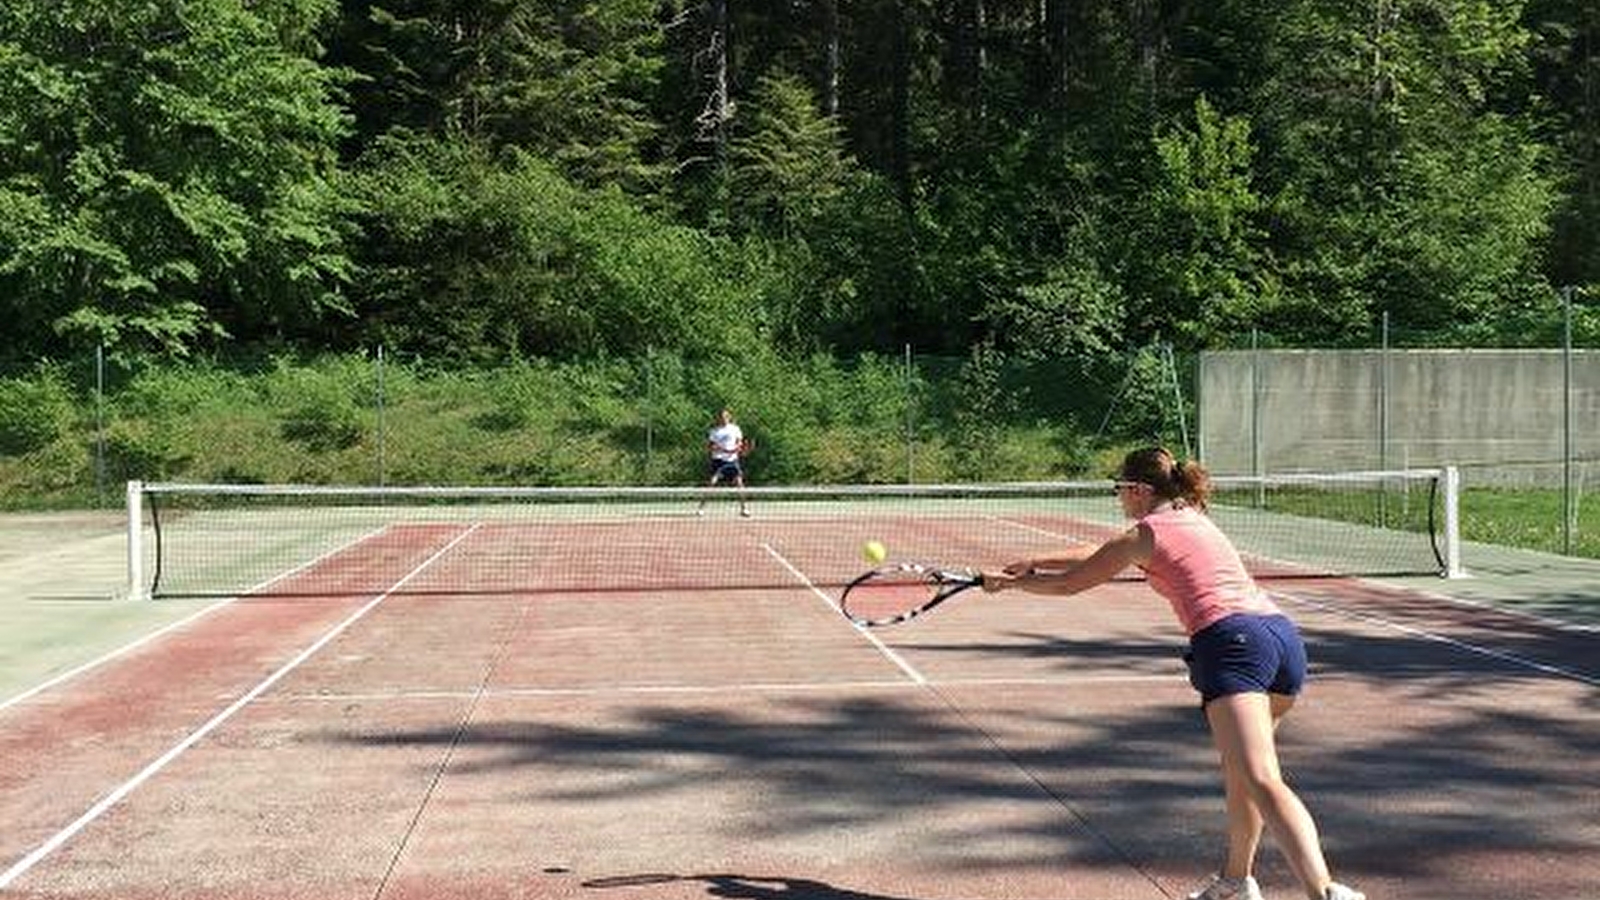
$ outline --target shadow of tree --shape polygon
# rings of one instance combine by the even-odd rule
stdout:
[[[936,684],[923,690],[762,693],[762,704],[748,704],[736,694],[681,702],[658,700],[605,711],[603,719],[548,716],[531,707],[526,718],[476,721],[461,735],[452,727],[334,735],[336,741],[476,747],[451,765],[452,778],[524,770],[570,777],[516,779],[523,790],[507,802],[651,802],[738,783],[751,784],[778,814],[740,820],[726,834],[730,842],[824,834],[909,820],[937,823],[946,844],[963,848],[948,864],[995,872],[1018,867],[1134,866],[1160,879],[1186,879],[1211,867],[1223,838],[1222,795],[1204,725],[1188,695],[1169,690],[1111,707],[1086,702],[1085,687],[1019,695],[1014,688],[961,686],[960,698]],[[1308,628],[1316,669],[1339,677],[1310,708],[1290,717],[1280,735],[1286,770],[1319,821],[1330,856],[1340,870],[1422,884],[1452,885],[1474,866],[1520,858],[1543,867],[1519,881],[1519,896],[1540,897],[1538,879],[1573,876],[1577,859],[1596,855],[1595,798],[1600,796],[1600,721],[1592,714],[1596,691],[1559,675],[1489,656],[1464,664],[1460,647],[1404,631],[1346,632]],[[1173,671],[1174,646],[1150,641],[1107,642],[1015,631],[975,644],[906,643],[918,652],[1046,659],[1078,671]],[[767,878],[703,875],[709,896],[879,898],[797,878]],[[1533,626],[1492,635],[1505,653],[1546,653],[1551,634]],[[973,825],[966,811],[994,803],[1015,805],[1031,814],[1005,817],[1003,826]],[[1268,849],[1264,872],[1287,884],[1287,871]]]
[[[1369,586],[1333,583],[1278,595],[1305,630],[1313,661],[1331,669],[1390,679],[1415,679],[1420,686],[1478,689],[1490,684],[1524,684],[1535,687],[1556,678],[1600,688],[1600,631],[1486,607],[1447,603],[1433,597]],[[1600,693],[1590,692],[1588,703],[1592,706]]]
[[[1100,638],[1075,638],[1059,634],[1034,631],[1011,631],[997,634],[989,640],[942,643],[923,641],[895,641],[892,645],[898,650],[942,655],[953,659],[994,657],[1012,661],[1047,661],[1053,670],[1066,673],[1112,672],[1121,675],[1172,675],[1181,680],[1183,676],[1182,645],[1176,640],[1125,639],[1110,641]]]

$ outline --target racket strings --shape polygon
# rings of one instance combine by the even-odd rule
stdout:
[[[889,620],[915,612],[935,599],[941,586],[923,576],[901,573],[891,573],[857,582],[846,592],[843,603],[845,613],[853,619],[871,622]]]

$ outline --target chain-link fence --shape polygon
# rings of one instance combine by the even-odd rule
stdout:
[[[1256,348],[1202,353],[1198,361],[1196,379],[1200,452],[1215,473],[1250,474],[1457,466],[1478,508],[1474,512],[1483,538],[1570,554],[1600,555],[1600,510],[1591,501],[1600,467],[1600,348],[1576,346],[1567,327],[1562,346],[1542,349],[1394,348],[1319,350]],[[1510,528],[1526,528],[1530,535],[1503,534]]]
[[[76,361],[41,363],[0,375],[0,508],[117,506],[125,479],[314,484],[691,485],[704,477],[705,432],[718,408],[729,405],[757,444],[750,463],[754,482],[765,484],[920,483],[1106,477],[1128,446],[1157,442],[1202,459],[1219,475],[1460,466],[1473,507],[1463,518],[1486,540],[1600,557],[1600,505],[1587,501],[1600,469],[1600,346],[1510,350],[1379,347],[1331,350],[1278,349],[1259,337],[1253,349],[1180,355],[1164,344],[1079,358],[1021,359],[981,344],[962,357],[920,353],[916,348],[846,360],[765,352],[707,361],[649,350],[634,358],[561,363],[533,359],[484,370],[450,366],[383,351],[322,357],[122,364],[98,352]]]
[[[1108,473],[1116,446],[1134,442],[1192,443],[1189,379],[1167,346],[1072,359],[1019,359],[983,345],[960,357],[918,353],[917,348],[845,360],[819,355],[798,358],[765,352],[735,359],[691,360],[672,353],[646,352],[634,358],[561,363],[533,359],[486,370],[444,366],[382,350],[308,359],[119,364],[100,354],[77,362],[41,364],[0,377],[0,491],[8,505],[116,505],[124,479],[249,483],[459,484],[536,485],[691,483],[703,477],[706,430],[718,409],[728,405],[757,444],[750,466],[762,483],[915,483],[1046,479]]]

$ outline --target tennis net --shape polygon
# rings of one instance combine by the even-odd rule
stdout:
[[[129,483],[129,591],[136,596],[336,595],[393,592],[459,594],[559,591],[612,592],[842,585],[867,567],[858,550],[867,539],[886,543],[892,559],[986,568],[1076,543],[1098,542],[1127,527],[1107,481],[1037,483],[716,488],[370,487]],[[1454,470],[1429,470],[1215,478],[1210,513],[1235,542],[1258,578],[1458,572]]]

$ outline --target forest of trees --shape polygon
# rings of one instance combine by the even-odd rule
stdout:
[[[157,0],[6,0],[0,11],[0,359],[13,366],[102,346],[123,357],[210,354],[245,348],[313,352],[383,347],[463,364],[635,354],[649,348],[697,357],[759,345],[849,354],[914,344],[931,353],[990,346],[1031,358],[1169,341],[1184,350],[1238,344],[1258,328],[1292,344],[1370,342],[1381,319],[1412,340],[1436,344],[1556,340],[1563,286],[1600,287],[1600,6],[1589,0]],[[1579,328],[1600,334],[1592,307],[1580,307]]]

